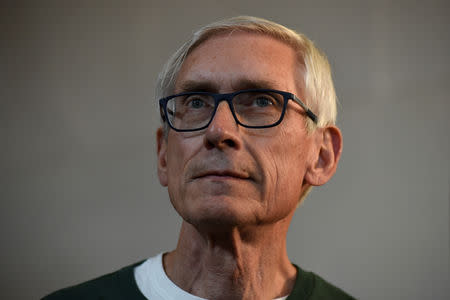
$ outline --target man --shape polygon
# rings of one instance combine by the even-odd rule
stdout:
[[[158,175],[161,185],[167,186],[171,202],[183,220],[176,249],[80,285],[59,291],[43,299],[316,299],[353,299],[313,273],[306,272],[290,262],[286,249],[286,236],[290,222],[297,207],[311,187],[324,184],[334,175],[341,153],[342,139],[339,129],[334,125],[336,117],[336,99],[327,58],[306,37],[275,23],[254,17],[237,17],[208,25],[199,30],[171,58],[159,77],[158,90],[163,126],[157,130]]]

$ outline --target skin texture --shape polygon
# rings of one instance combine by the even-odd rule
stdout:
[[[288,258],[286,248],[286,233],[302,192],[311,185],[321,185],[328,181],[335,172],[342,148],[342,139],[339,129],[333,126],[317,129],[311,133],[306,131],[303,110],[294,101],[290,101],[282,124],[266,129],[247,129],[236,124],[226,102],[221,102],[213,120],[207,129],[198,132],[180,133],[170,129],[166,139],[161,128],[157,130],[158,174],[161,184],[167,187],[172,204],[183,220],[177,248],[164,256],[164,267],[169,278],[181,288],[197,296],[212,299],[271,299],[289,294],[295,281],[296,272]],[[181,69],[176,82],[176,93],[194,89],[213,92],[226,93],[248,88],[269,88],[291,92],[302,98],[304,89],[295,52],[287,45],[270,37],[252,33],[235,32],[214,36],[202,43],[189,54]]]

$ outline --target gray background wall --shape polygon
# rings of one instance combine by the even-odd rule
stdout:
[[[449,299],[449,119],[450,107],[449,6],[447,1],[247,1],[160,1],[2,1],[0,9],[0,235],[0,299],[36,299],[53,290],[98,276],[175,246],[180,222],[169,203],[166,190],[159,186],[156,174],[154,133],[159,121],[153,96],[156,75],[168,57],[195,28],[220,18],[243,14],[265,17],[305,33],[326,51],[333,67],[336,87],[341,104],[339,120],[344,136],[344,151],[338,172],[329,184],[315,190],[297,212],[289,233],[288,247],[291,259],[306,268],[312,270],[361,299]]]

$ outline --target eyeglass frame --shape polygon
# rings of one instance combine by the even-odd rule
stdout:
[[[318,123],[318,117],[293,93],[271,89],[246,89],[230,93],[220,94],[222,93],[200,92],[184,92],[165,97],[159,100],[161,118],[162,118],[164,122],[167,122],[170,128],[178,132],[189,132],[202,130],[208,127],[214,118],[218,107],[221,101],[225,101],[227,102],[234,119],[237,124],[246,128],[257,129],[261,129],[274,127],[280,124],[284,117],[289,100],[292,100],[299,104],[303,109],[308,117],[316,124]],[[266,93],[270,92],[277,93],[283,96],[283,105],[282,112],[278,121],[272,124],[268,125],[256,126],[246,125],[240,122],[235,113],[232,101],[235,96],[242,93],[246,93],[247,92],[259,92]],[[174,98],[187,95],[207,95],[213,97],[214,101],[214,109],[211,115],[211,117],[207,124],[201,127],[193,129],[176,129],[171,123],[168,118],[167,105],[168,101]]]

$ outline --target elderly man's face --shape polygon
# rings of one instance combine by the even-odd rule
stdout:
[[[276,127],[263,129],[250,129],[239,126],[235,121],[226,102],[221,102],[213,120],[207,129],[195,132],[176,132],[170,129],[166,141],[160,133],[158,151],[159,167],[158,172],[161,184],[167,186],[172,204],[183,219],[192,224],[200,226],[235,226],[273,223],[289,216],[295,209],[303,189],[305,173],[314,161],[318,153],[314,135],[308,135],[305,126],[305,116],[300,106],[290,100],[283,122]],[[289,46],[268,36],[239,32],[214,36],[203,43],[190,53],[183,65],[176,81],[176,93],[193,90],[226,93],[251,88],[268,88],[291,92],[302,98],[304,88],[295,53]]]

